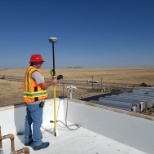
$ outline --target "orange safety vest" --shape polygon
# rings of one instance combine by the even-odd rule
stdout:
[[[38,69],[34,68],[36,67],[30,66],[29,66],[26,71],[25,73],[24,82],[24,102],[27,103],[32,103],[36,101],[38,101],[44,99],[48,97],[47,90],[42,89],[40,85],[36,83],[32,77],[32,73],[35,71],[37,71],[41,73],[42,75],[42,72]]]

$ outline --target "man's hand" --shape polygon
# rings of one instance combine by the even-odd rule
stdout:
[[[53,78],[52,81],[53,84],[57,84],[59,81],[55,78]]]
[[[54,78],[50,81],[45,81],[45,82],[40,84],[42,88],[42,89],[46,89],[50,86],[54,84],[57,84],[59,81],[55,78]]]

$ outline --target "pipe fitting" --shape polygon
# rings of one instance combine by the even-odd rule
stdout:
[[[11,142],[11,150],[12,152],[15,151],[14,140],[14,135],[12,134],[7,134],[9,135],[0,136],[0,145],[2,149],[2,140],[5,139],[10,138]]]
[[[29,148],[25,147],[21,149],[16,151],[13,151],[12,154],[30,154],[30,152]]]

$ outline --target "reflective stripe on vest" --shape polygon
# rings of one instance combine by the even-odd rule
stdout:
[[[30,68],[28,72],[27,71],[26,84],[26,91],[29,92],[30,92],[30,76],[32,73],[33,72],[36,70],[34,68]]]
[[[32,98],[40,96],[44,96],[48,93],[46,92],[36,92],[30,93],[26,92],[26,94],[24,91],[24,98],[25,96],[31,98]]]

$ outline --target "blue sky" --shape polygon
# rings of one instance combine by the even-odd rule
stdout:
[[[22,0],[0,0],[0,68],[24,68],[28,66],[31,54],[38,53],[42,54],[45,61],[42,67],[52,68],[52,47],[48,40],[49,37],[53,36],[59,38],[55,46],[55,64],[57,68],[70,67],[84,67],[95,68],[100,67],[104,68],[115,67],[154,67],[154,0],[77,0]]]

